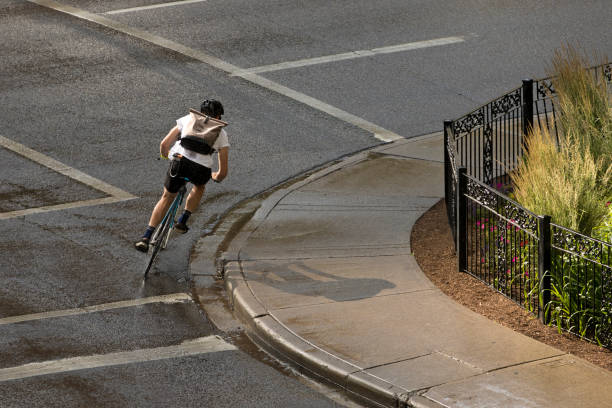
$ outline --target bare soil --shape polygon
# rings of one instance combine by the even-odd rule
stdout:
[[[444,200],[441,200],[418,220],[414,226],[411,237],[411,247],[419,265],[427,277],[445,294],[473,311],[516,331],[541,342],[581,358],[608,370],[612,370],[612,352],[566,332],[559,332],[555,327],[547,326],[516,303],[470,275],[457,270],[457,259],[450,229],[448,222]]]

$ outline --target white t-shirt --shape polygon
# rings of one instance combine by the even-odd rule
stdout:
[[[180,154],[190,160],[209,168],[212,168],[213,164],[212,155],[207,155],[199,153],[186,149],[177,141],[172,147],[169,152],[169,157],[176,153]],[[221,148],[230,146],[227,133],[223,128],[213,146],[213,147],[218,152]],[[183,137],[183,128],[189,118],[189,114],[177,120],[177,126]]]

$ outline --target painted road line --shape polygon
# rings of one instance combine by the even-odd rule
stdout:
[[[203,52],[136,28],[131,27],[103,16],[70,6],[64,5],[52,0],[27,0],[30,2],[83,19],[148,42],[184,55],[207,64],[231,75],[245,70]],[[403,137],[377,125],[311,97],[254,74],[243,74],[241,78],[295,100],[314,108],[340,120],[372,133],[376,139],[386,142],[403,139]]]
[[[392,132],[355,115],[353,115],[340,109],[275,82],[255,74],[246,74],[240,77],[253,83],[305,104],[364,130],[371,132],[375,138],[385,142],[389,142],[404,138]]]
[[[110,204],[125,201],[125,198],[109,197],[104,198],[78,201],[55,205],[30,208],[22,210],[8,211],[0,214],[0,220],[22,217],[37,214],[70,209],[101,205],[106,204]]]
[[[204,2],[208,0],[184,0],[180,1],[177,1],[146,6],[135,7],[117,10],[109,11],[102,14],[112,15],[113,14],[119,14],[133,12],[143,11],[147,10],[167,7],[184,5],[188,4]]]
[[[50,157],[0,135],[0,146],[4,147],[31,160],[62,174],[114,197],[127,199],[136,198],[136,197],[120,189],[66,165]]]
[[[192,298],[187,293],[176,293],[172,294],[150,297],[128,300],[77,308],[52,311],[2,318],[0,318],[0,326],[3,325],[52,318],[78,315],[99,312],[121,308],[125,308],[144,305],[154,303],[164,303],[169,304],[191,302]]]
[[[0,382],[15,380],[45,375],[63,373],[81,370],[129,364],[155,361],[167,359],[180,358],[203,354],[226,351],[234,351],[238,349],[217,336],[209,336],[186,341],[178,345],[130,351],[70,358],[27,364],[20,366],[0,369]]]
[[[254,74],[289,69],[321,64],[374,56],[381,54],[385,54],[409,51],[419,49],[446,45],[464,42],[465,38],[455,36],[408,43],[367,50],[362,50],[338,54],[286,62],[250,68],[237,72],[231,75],[241,77],[247,74]]]
[[[79,201],[68,203],[0,213],[0,220],[18,217],[33,214],[89,206],[119,202],[137,198],[131,194],[64,164],[52,158],[34,150],[24,145],[0,135],[0,146],[12,151],[28,159],[70,178],[111,196],[105,198]]]

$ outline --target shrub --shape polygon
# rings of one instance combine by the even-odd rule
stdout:
[[[535,213],[551,215],[553,222],[587,235],[604,220],[608,210],[603,204],[612,199],[612,115],[609,108],[606,81],[597,82],[592,73],[587,70],[587,61],[573,48],[568,46],[556,52],[552,62],[553,85],[557,95],[559,145],[545,128],[534,128],[526,139],[527,152],[522,165],[511,175],[515,188],[515,197],[524,206]]]
[[[587,59],[579,54],[573,47],[567,46],[556,52],[552,60],[552,66],[553,84],[557,94],[557,105],[559,109],[558,122],[562,136],[562,143],[569,144],[576,144],[582,149],[588,149],[596,161],[602,160],[599,171],[605,173],[612,163],[612,118],[609,107],[607,84],[602,75],[597,82],[592,72],[587,70],[588,63]]]
[[[576,144],[567,144],[559,150],[547,129],[536,128],[531,133],[526,143],[529,154],[525,156],[522,164],[511,176],[515,186],[514,195],[520,203],[534,213],[550,215],[554,222],[587,235],[591,233],[592,229],[601,223],[607,212],[607,208],[603,204],[609,195],[612,167],[605,171],[601,170],[602,160],[596,160],[587,147]]]

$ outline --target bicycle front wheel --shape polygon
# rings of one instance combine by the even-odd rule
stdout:
[[[170,231],[171,217],[167,216],[164,220],[155,233],[152,238],[152,252],[147,266],[144,273],[144,278],[146,279],[159,254],[159,252],[164,246],[167,241],[168,236]]]

